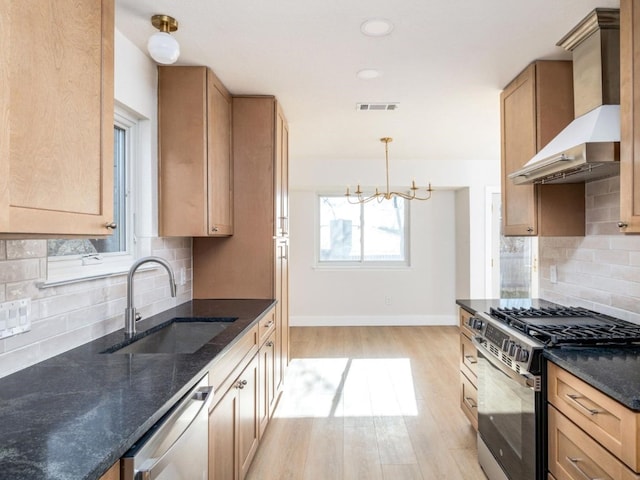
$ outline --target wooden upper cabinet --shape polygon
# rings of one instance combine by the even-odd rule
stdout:
[[[33,2],[2,0],[0,6],[1,25],[0,34],[0,235],[17,234],[21,236],[98,235],[111,234],[105,225],[113,221],[113,75],[114,7],[113,0],[52,0]]]
[[[516,185],[506,176],[522,167],[566,126],[573,120],[573,89],[572,64],[568,61],[536,61],[531,64],[504,89],[501,95],[501,150],[503,234],[507,236],[562,235],[584,235],[585,225],[584,184],[540,185]]]
[[[212,236],[228,236],[233,234],[233,171],[231,155],[231,96],[224,86],[211,70],[205,67],[158,67],[159,180],[159,219],[160,235],[201,237]]]
[[[620,40],[621,88],[620,95],[621,107],[620,180],[620,219],[621,231],[627,233],[640,233],[640,59],[640,5],[630,0],[620,0]]]
[[[288,125],[283,112],[279,104],[277,104],[275,121],[276,127],[276,155],[275,162],[276,166],[275,185],[276,200],[275,205],[275,216],[277,221],[275,225],[275,236],[288,236],[289,232],[288,190]]]

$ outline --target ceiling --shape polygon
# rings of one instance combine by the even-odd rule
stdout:
[[[499,159],[499,94],[502,88],[533,59],[571,58],[555,43],[595,7],[619,7],[619,0],[537,0],[533,1],[491,0],[474,1],[462,0],[327,0],[322,2],[305,0],[116,0],[116,28],[146,53],[146,39],[156,31],[149,22],[152,14],[169,14],[179,21],[179,30],[174,34],[181,46],[180,65],[209,65],[233,94],[273,94],[280,100],[290,125],[290,158],[294,162],[329,159],[378,159],[384,154],[379,137],[395,137],[389,149],[393,158],[436,161]],[[360,32],[361,23],[372,18],[387,18],[395,27],[389,36],[369,38]],[[397,111],[356,111],[357,102],[400,102]],[[355,77],[358,71],[369,68],[381,71],[380,77],[365,81]]]

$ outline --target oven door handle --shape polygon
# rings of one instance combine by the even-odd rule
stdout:
[[[472,342],[482,357],[486,359],[489,363],[511,379],[515,381],[520,385],[535,391],[540,391],[540,377],[528,373],[518,373],[513,370],[499,361],[494,356],[478,339],[478,337],[473,337]]]

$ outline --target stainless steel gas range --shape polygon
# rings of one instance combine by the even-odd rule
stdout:
[[[576,348],[593,345],[620,345],[640,343],[640,326],[581,308],[567,307],[549,308],[492,308],[489,312],[476,314],[468,320],[468,326],[477,333],[473,341],[478,353],[478,453],[480,464],[490,480],[542,480],[546,478],[546,392],[544,350],[550,348]]]

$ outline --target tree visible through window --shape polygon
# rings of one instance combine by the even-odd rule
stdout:
[[[343,196],[319,196],[319,263],[370,264],[408,264],[407,243],[407,208],[405,199],[397,198],[364,204],[353,205]]]

